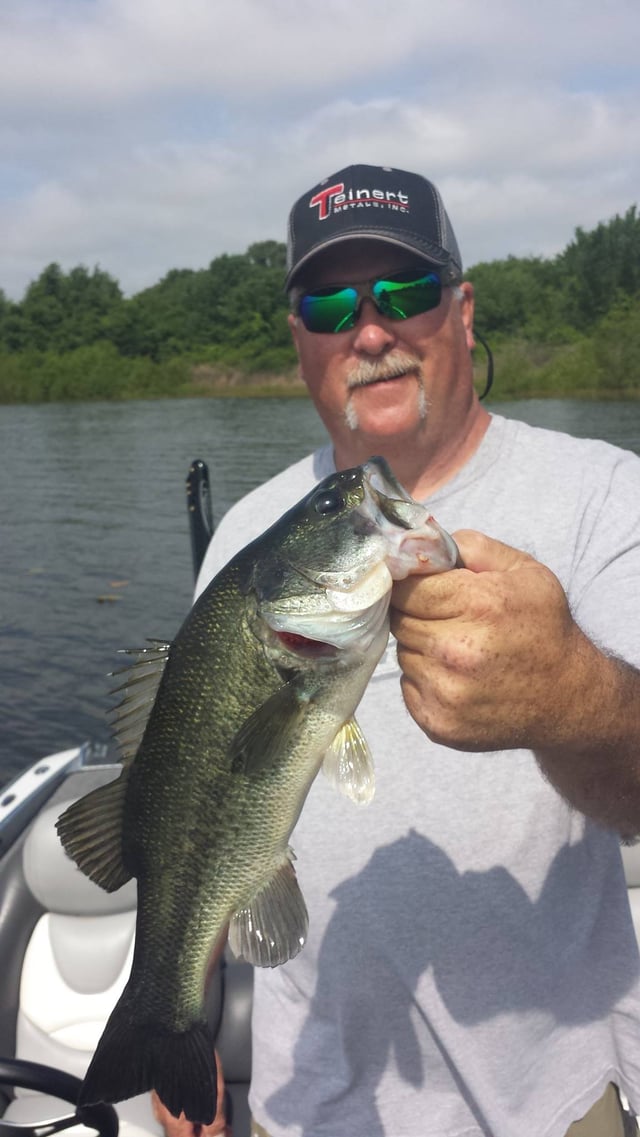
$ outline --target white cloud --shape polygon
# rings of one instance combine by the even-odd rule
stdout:
[[[47,262],[101,264],[131,292],[153,283],[172,267],[202,266],[221,252],[243,251],[252,240],[284,236],[286,213],[294,198],[321,177],[356,160],[421,170],[440,184],[467,263],[513,253],[553,254],[569,240],[576,225],[590,226],[628,208],[640,196],[640,92],[635,57],[640,36],[640,7],[635,0],[558,0],[523,6],[518,0],[452,0],[446,5],[406,0],[399,10],[377,0],[358,5],[339,0],[233,0],[56,0],[25,0],[0,16],[0,142],[6,163],[0,183],[0,224],[4,232],[1,286],[16,296]]]
[[[334,82],[387,82],[390,74],[405,66],[442,77],[459,68],[459,80],[466,80],[462,68],[474,67],[476,75],[502,76],[535,75],[600,66],[636,67],[640,12],[634,0],[615,0],[605,5],[599,0],[539,0],[536,5],[521,4],[520,0],[452,0],[438,5],[420,0],[404,0],[401,10],[391,10],[387,0],[368,0],[360,6],[344,0],[226,0],[63,0],[23,0],[0,17],[3,66],[0,76],[0,90],[39,103],[45,90],[50,103],[82,98],[119,101],[159,91],[209,92],[242,101],[247,92],[263,97],[278,91],[327,88]]]

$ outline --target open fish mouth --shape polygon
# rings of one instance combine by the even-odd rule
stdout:
[[[374,457],[358,470],[344,472],[345,482],[359,483],[359,500],[350,511],[349,520],[355,538],[367,546],[367,556],[353,559],[353,565],[337,570],[315,570],[304,564],[295,566],[297,573],[315,585],[323,594],[322,602],[305,611],[277,603],[263,607],[263,617],[284,648],[307,658],[332,657],[332,649],[356,646],[365,652],[379,634],[386,619],[393,580],[403,579],[411,573],[424,574],[446,571],[460,562],[456,543],[435,521],[424,506],[413,500],[396,479],[383,458]]]
[[[414,506],[418,505],[396,478],[385,459],[379,456],[373,456],[362,467],[364,477],[374,492],[382,498],[397,502],[402,501]]]
[[[370,511],[375,511],[375,521],[387,540],[389,547],[386,562],[393,579],[402,579],[411,573],[437,573],[462,565],[456,542],[435,520],[425,507],[413,499],[395,477],[385,459],[373,456],[363,467],[366,502]]]
[[[282,630],[274,633],[284,649],[303,659],[310,660],[335,659],[339,649],[335,644],[305,636],[297,632]]]
[[[340,610],[355,610],[359,602],[372,603],[393,580],[403,579],[411,573],[438,573],[461,565],[458,549],[453,539],[435,520],[425,506],[414,500],[396,479],[384,458],[375,456],[361,467],[336,475],[359,483],[360,502],[351,509],[349,519],[354,535],[367,545],[366,557],[355,557],[350,567],[322,569],[311,564],[296,564],[295,571],[315,585],[328,589]],[[352,599],[339,599],[341,593],[348,594]],[[381,565],[386,566],[389,576],[385,575]]]
[[[458,548],[453,539],[435,520],[425,506],[414,500],[395,477],[384,457],[375,456],[362,466],[363,502],[354,512],[354,529],[362,535],[377,533],[384,546],[384,563],[392,580],[402,580],[411,573],[439,573],[461,564]],[[349,591],[353,586],[344,582],[342,590]],[[340,586],[333,580],[333,589],[340,592]]]
[[[387,569],[384,579],[386,583],[382,592],[380,578],[375,590],[371,589],[371,582],[366,578],[362,583],[362,587],[347,591],[327,590],[325,611],[319,612],[277,612],[263,613],[265,621],[283,647],[305,658],[321,659],[334,657],[337,651],[357,646],[357,650],[366,652],[378,636],[385,623],[387,616],[392,578]],[[377,593],[377,598],[371,603],[366,603],[364,597],[370,598]]]

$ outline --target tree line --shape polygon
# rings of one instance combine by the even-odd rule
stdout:
[[[284,293],[285,245],[274,240],[252,244],[244,254],[218,256],[204,270],[172,269],[158,284],[125,298],[117,281],[100,268],[75,267],[65,273],[57,263],[48,265],[17,302],[0,293],[0,401],[37,401],[49,399],[135,397],[213,393],[297,391],[296,364],[286,319],[288,308]],[[496,394],[636,394],[640,386],[640,217],[635,206],[588,231],[578,228],[568,246],[554,258],[514,257],[476,264],[464,273],[476,289],[476,325],[492,346],[496,359]]]

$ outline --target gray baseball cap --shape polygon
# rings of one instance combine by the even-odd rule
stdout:
[[[286,291],[291,288],[301,271],[320,250],[354,238],[369,238],[389,243],[418,255],[439,270],[444,284],[451,284],[461,280],[462,262],[456,238],[439,192],[434,184],[421,175],[387,167],[352,165],[324,179],[297,200],[290,213],[288,226]]]

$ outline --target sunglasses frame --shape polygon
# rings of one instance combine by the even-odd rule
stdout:
[[[424,272],[418,269],[406,269],[399,272],[383,276],[377,276],[360,281],[324,285],[316,289],[305,289],[296,300],[295,311],[301,320],[306,330],[313,334],[336,334],[353,329],[358,321],[364,299],[370,299],[379,314],[385,318],[401,321],[413,317],[395,314],[382,310],[373,290],[376,285],[388,283],[413,285],[432,276],[438,284],[438,299],[436,303],[413,314],[422,314],[436,309],[440,304],[444,285],[440,273],[431,269]],[[302,309],[305,297],[336,293],[352,289],[356,293],[354,310],[343,318],[353,321],[346,326],[325,330],[318,330],[308,327]],[[417,274],[413,280],[399,281],[399,277],[406,276],[415,272]]]

